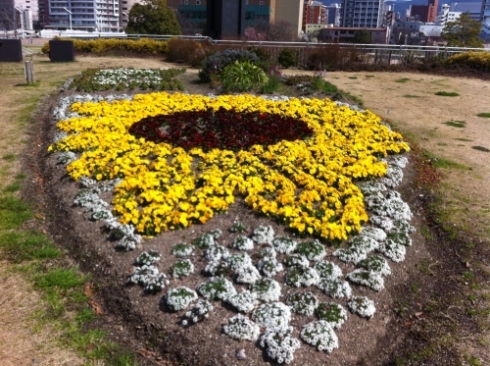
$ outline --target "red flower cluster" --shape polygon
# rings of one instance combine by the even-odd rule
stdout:
[[[254,145],[270,145],[285,140],[292,141],[310,136],[313,132],[303,121],[290,117],[284,117],[280,115],[256,112],[246,113],[221,108],[216,111],[209,109],[205,111],[198,111],[180,112],[169,115],[159,115],[143,119],[131,126],[129,132],[134,135],[156,143],[164,142],[181,147],[187,150],[198,147],[206,151],[216,148],[237,151],[246,149]]]

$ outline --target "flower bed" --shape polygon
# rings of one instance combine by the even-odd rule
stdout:
[[[381,255],[393,261],[403,260],[409,241],[411,211],[394,189],[401,181],[407,158],[387,156],[409,150],[400,135],[394,132],[372,113],[325,100],[289,99],[269,100],[249,95],[210,97],[155,93],[144,95],[108,97],[72,97],[64,99],[55,114],[60,132],[50,150],[59,152],[70,176],[86,187],[75,201],[95,220],[102,220],[112,232],[120,247],[131,250],[143,240],[141,234],[152,235],[209,221],[216,213],[225,211],[240,194],[251,208],[273,217],[301,234],[294,238],[275,233],[271,226],[252,227],[238,221],[228,228],[210,231],[186,244],[181,241],[170,243],[175,264],[163,269],[158,266],[159,254],[151,251],[139,256],[128,283],[142,286],[148,294],[164,290],[166,306],[185,320],[178,322],[186,327],[207,320],[215,307],[231,314],[223,332],[236,339],[259,340],[266,354],[280,362],[292,362],[294,352],[300,347],[299,334],[306,344],[331,353],[338,345],[334,330],[348,322],[344,306],[361,317],[370,318],[375,314],[375,302],[358,293],[360,285],[373,296],[391,272],[386,260]],[[290,310],[309,320],[303,330],[290,327]],[[252,128],[216,129],[222,114],[232,124],[246,123]],[[339,266],[342,261],[358,268],[350,274],[344,274]],[[114,198],[111,204],[100,200],[99,193],[113,191]],[[229,230],[233,237],[225,242],[222,238],[223,230]],[[334,252],[325,245],[333,243],[343,247]],[[281,124],[296,132],[282,135]],[[324,333],[329,335],[329,341],[318,341]],[[215,276],[205,281],[198,273]],[[205,262],[204,267],[193,269],[198,262]],[[200,137],[203,146],[199,147],[195,137]],[[255,324],[262,325],[261,337]],[[253,137],[240,137],[252,131]],[[308,234],[316,235],[320,240],[313,240]],[[295,296],[287,295],[295,287]]]

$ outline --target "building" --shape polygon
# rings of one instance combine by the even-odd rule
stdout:
[[[439,5],[438,0],[429,0],[427,5],[412,5],[410,9],[410,15],[416,20],[427,23],[427,22],[432,23],[436,21],[438,6]]]
[[[37,0],[0,0],[0,30],[5,30],[5,31],[17,29],[21,29],[28,31],[32,31],[34,28],[34,24],[38,17],[38,11]]]
[[[367,30],[363,27],[327,27],[321,31],[321,40],[328,43],[333,42],[337,43],[352,42],[357,31]],[[366,29],[371,33],[371,39],[370,43],[375,44],[385,44],[389,43],[390,35],[390,28],[386,27],[384,28],[372,28]]]
[[[446,4],[442,4],[441,10],[437,16],[435,24],[439,25],[444,26],[449,22],[453,22],[457,19],[459,18],[462,13],[458,12],[450,11],[450,5]]]
[[[470,2],[466,3],[452,2],[454,3],[450,3],[450,12],[456,12],[465,13],[469,12],[472,19],[480,22],[481,20],[481,14],[482,2]]]
[[[341,26],[351,28],[379,28],[383,25],[384,4],[384,0],[343,0],[341,11]]]
[[[110,32],[116,32],[120,30],[120,19],[119,0],[39,0],[39,19],[41,26],[47,29],[68,29],[89,31]]]
[[[326,24],[327,20],[327,7],[320,2],[319,1],[305,0],[304,4],[302,28],[305,30],[307,24],[311,24],[322,25]]]
[[[480,18],[482,23],[482,26],[481,37],[488,42],[489,40],[490,42],[490,0],[483,0],[482,3],[481,14]]]
[[[274,7],[273,16],[271,20],[272,23],[277,24],[280,22],[286,23],[292,28],[295,35],[299,36],[302,32],[302,27],[304,7],[305,0],[274,0]]]
[[[339,4],[333,3],[335,4],[327,5],[327,24],[332,25],[336,27],[340,26],[340,22],[341,8],[340,4]]]
[[[129,20],[129,12],[133,6],[137,3],[141,3],[143,1],[141,0],[120,0],[120,24],[121,28],[125,29],[127,25]]]

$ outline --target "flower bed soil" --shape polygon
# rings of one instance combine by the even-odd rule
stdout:
[[[183,327],[179,315],[168,310],[163,300],[164,291],[155,295],[144,295],[141,287],[125,285],[128,276],[132,271],[135,258],[144,250],[158,250],[162,255],[161,268],[168,268],[175,259],[170,252],[172,246],[183,241],[190,242],[199,235],[217,228],[223,230],[222,242],[230,243],[230,234],[227,230],[237,218],[251,229],[261,224],[271,225],[278,235],[284,234],[284,226],[253,212],[240,200],[231,206],[227,213],[219,215],[203,225],[195,225],[183,230],[164,233],[151,240],[146,240],[132,252],[123,252],[115,250],[115,242],[108,240],[108,233],[101,223],[89,221],[81,208],[73,206],[73,200],[80,186],[66,175],[64,166],[58,164],[54,156],[46,153],[48,145],[54,140],[54,123],[50,118],[50,114],[60,95],[47,99],[42,108],[42,134],[35,135],[31,160],[34,183],[25,194],[36,197],[39,205],[46,214],[46,226],[55,242],[67,249],[70,257],[85,271],[92,274],[95,291],[93,302],[100,305],[102,314],[98,316],[96,324],[107,330],[115,340],[138,352],[142,358],[142,364],[155,365],[171,364],[194,365],[262,365],[271,363],[263,351],[251,342],[233,340],[222,333],[222,328],[231,312],[217,305],[208,320],[189,327]],[[450,286],[457,292],[457,284],[448,276],[441,276],[453,271],[457,264],[451,256],[436,247],[437,239],[429,242],[417,232],[412,235],[413,243],[404,262],[392,266],[392,276],[388,277],[386,289],[374,297],[377,309],[376,315],[370,321],[351,314],[342,328],[336,331],[340,347],[331,354],[320,352],[304,343],[295,354],[293,365],[318,365],[322,364],[349,365],[373,365],[390,364],[401,354],[419,349],[424,343],[425,325],[433,315],[424,311],[424,306],[430,297],[451,296]],[[420,165],[415,154],[410,153],[403,183],[399,188],[405,201],[409,203],[415,216],[411,224],[419,228],[424,218],[428,196],[415,183]],[[201,255],[193,258],[196,269],[194,275],[173,281],[180,286],[193,287],[205,264]],[[431,270],[436,276],[422,275],[414,266],[424,260],[440,264]],[[400,301],[408,301],[410,317],[398,316],[394,310],[400,306]],[[454,354],[441,350],[436,364],[451,364]],[[298,329],[308,321],[302,316],[294,315],[291,323],[298,338]],[[356,294],[373,296],[373,290],[354,286]],[[414,282],[419,285],[419,294],[413,298],[407,293]],[[353,265],[342,264],[344,273],[354,269]],[[237,353],[243,349],[246,356],[244,360],[237,359]],[[321,297],[319,289],[311,288],[312,292]]]

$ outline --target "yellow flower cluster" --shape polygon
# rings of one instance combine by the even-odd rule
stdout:
[[[163,231],[186,227],[195,222],[205,223],[218,212],[225,211],[239,193],[253,209],[275,217],[302,233],[318,235],[327,239],[346,239],[349,233],[359,231],[362,223],[368,219],[364,206],[363,195],[352,179],[365,179],[384,176],[387,166],[377,158],[410,150],[401,135],[392,131],[373,113],[356,111],[344,106],[338,106],[329,100],[303,99],[276,102],[249,95],[210,97],[180,94],[154,93],[134,96],[133,100],[92,103],[74,103],[71,108],[81,116],[60,122],[57,127],[68,133],[68,137],[51,146],[50,151],[81,151],[81,157],[67,166],[68,173],[75,180],[87,176],[100,180],[119,177],[124,180],[116,187],[113,201],[114,213],[120,216],[121,223],[133,223],[139,232],[152,235]],[[236,152],[216,149],[207,152],[197,147],[189,151],[165,143],[155,144],[127,133],[131,125],[146,117],[183,111],[217,110],[222,107],[240,112],[255,112],[274,113],[301,119],[313,130],[313,135],[306,140],[284,141],[268,146],[256,145],[245,151]]]

